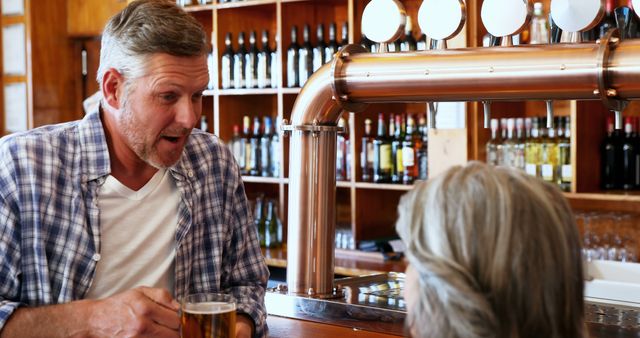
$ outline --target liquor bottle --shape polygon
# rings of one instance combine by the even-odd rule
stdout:
[[[606,34],[609,29],[617,27],[616,23],[614,10],[616,6],[616,0],[605,0],[605,15],[602,21],[598,27],[598,37],[602,38]]]
[[[351,169],[352,161],[350,147],[350,139],[349,126],[347,120],[345,120],[345,125],[344,142],[345,152],[344,150],[345,158],[345,175],[346,175],[345,179],[348,181],[352,180],[351,179]]]
[[[491,119],[490,123],[491,133],[491,139],[487,142],[486,147],[486,160],[487,164],[494,165],[498,165],[498,145],[501,141],[498,136],[499,123],[498,119]]]
[[[212,52],[207,53],[207,65],[208,69],[209,79],[207,86],[207,89],[212,90],[215,88],[215,80],[216,82],[215,72],[214,57]]]
[[[270,54],[269,61],[270,63],[268,67],[270,74],[271,79],[270,83],[272,88],[277,88],[280,84],[280,76],[281,72],[278,66],[278,56],[277,47],[279,42],[279,38],[277,34],[274,37],[275,48],[271,49]]]
[[[403,162],[402,143],[404,140],[404,125],[402,113],[395,115],[395,132],[393,133],[392,148],[392,158],[393,162],[392,179],[392,183],[401,183],[404,170]]]
[[[512,118],[507,119],[506,137],[503,142],[502,149],[502,163],[501,165],[509,167],[515,167],[515,158],[516,146],[517,142],[515,138],[515,120],[516,119]]]
[[[421,34],[417,40],[416,43],[416,50],[421,51],[427,50],[427,39],[426,34],[422,33]]]
[[[268,34],[268,30],[263,30],[261,39],[262,47],[257,56],[257,67],[256,71],[257,75],[257,88],[266,88],[271,87],[271,56],[272,52],[269,45]]]
[[[266,225],[264,216],[263,211],[263,197],[258,197],[255,202],[254,217],[254,223],[256,227],[258,235],[260,246],[264,247],[266,243],[265,240],[265,231]]]
[[[269,200],[267,203],[267,207],[265,225],[265,248],[276,248],[279,246],[278,237],[278,221],[277,212],[274,200]]]
[[[556,132],[555,128],[543,128],[542,139],[542,152],[541,173],[542,179],[548,182],[553,183],[557,182],[555,176],[558,163],[558,154],[557,141],[555,136]]]
[[[418,151],[419,176],[418,179],[423,180],[428,180],[428,132],[429,130],[426,121],[426,116],[420,116],[419,120],[418,127],[420,131],[422,141],[421,146]]]
[[[271,162],[272,156],[270,152],[271,148],[272,132],[272,122],[270,116],[265,116],[263,119],[263,123],[264,131],[260,139],[260,145],[261,153],[260,162],[261,176],[266,177],[271,176]]]
[[[405,30],[405,36],[401,43],[401,51],[415,51],[417,48],[417,43],[413,35],[411,17],[407,15],[406,19]]]
[[[497,145],[497,165],[501,165],[499,166],[505,165],[504,150],[504,141],[506,140],[507,134],[507,120],[506,118],[502,118],[498,120],[499,122],[499,127],[498,131],[500,136],[500,140],[501,140]]]
[[[236,123],[233,127],[233,135],[231,140],[229,144],[230,149],[233,155],[241,170],[243,169],[244,165],[244,143],[242,138],[240,134],[240,127]]]
[[[624,136],[622,143],[622,171],[623,175],[622,184],[622,188],[626,190],[635,189],[640,183],[636,174],[637,167],[636,156],[638,152],[638,149],[636,141],[636,134],[634,128],[635,120],[631,117],[625,117]]]
[[[251,169],[250,161],[251,153],[251,138],[250,125],[251,121],[249,116],[245,115],[243,118],[242,148],[241,156],[242,160],[239,163],[241,170],[241,175],[248,175]]]
[[[233,87],[233,69],[234,55],[235,53],[232,46],[232,35],[230,32],[225,35],[225,50],[221,58],[221,73],[222,89],[228,89]]]
[[[369,40],[363,32],[361,35],[361,39],[359,43],[361,45],[368,51],[373,53],[374,51],[375,53],[374,47],[374,43],[370,39]]]
[[[248,51],[245,55],[245,72],[244,70],[245,78],[245,88],[257,88],[257,70],[258,50],[256,46],[256,35],[255,31],[251,31],[249,41],[250,46]]]
[[[546,17],[544,13],[543,3],[537,1],[534,5],[534,12],[531,20],[530,29],[530,44],[548,44],[550,40],[549,39],[549,26]]]
[[[208,131],[208,124],[207,117],[204,115],[201,116],[201,117],[199,129],[206,132]]]
[[[525,167],[525,143],[526,141],[524,136],[525,132],[524,127],[524,118],[517,118],[515,123],[516,129],[516,133],[515,152],[513,160],[515,167],[524,171]]]
[[[573,176],[571,160],[571,128],[570,117],[566,117],[561,120],[561,126],[563,129],[562,137],[558,139],[558,163],[559,167],[558,172],[558,184],[562,191],[569,192],[571,189],[572,176]]]
[[[254,117],[253,124],[253,132],[251,136],[250,143],[249,171],[249,175],[254,176],[259,176],[261,173],[261,139],[260,135],[261,129],[261,125],[259,117]]]
[[[541,144],[540,146],[539,126],[539,122],[538,118],[532,118],[531,136],[525,148],[525,170],[529,175],[533,176],[540,177],[540,168],[539,170],[541,151],[540,153]]]
[[[374,147],[373,168],[373,181],[376,183],[387,183],[391,181],[392,162],[391,157],[391,142],[386,133],[386,124],[384,120],[384,114],[380,113],[378,117],[378,129],[377,136],[373,142]]]
[[[291,43],[287,50],[287,87],[296,87],[300,86],[298,72],[299,74],[299,53],[300,47],[297,42],[297,27],[293,26],[291,30]]]
[[[402,179],[402,184],[412,184],[419,176],[419,172],[418,151],[422,145],[422,140],[413,116],[409,115],[407,118],[406,134],[402,143],[402,160],[404,169]]]
[[[303,43],[298,53],[299,57],[299,69],[298,67],[299,86],[301,87],[305,84],[307,80],[311,75],[313,71],[313,49],[310,43],[310,30],[309,26],[305,24],[303,31]]]
[[[349,22],[345,21],[342,26],[341,31],[341,39],[339,44],[338,45],[338,49],[339,49],[348,44],[349,44],[348,37],[348,23]]]
[[[364,134],[362,138],[360,163],[362,172],[361,180],[365,182],[371,182],[373,175],[373,162],[374,152],[372,130],[372,123],[371,119],[366,118],[364,122],[365,125],[364,130]]]
[[[337,141],[336,146],[337,150],[336,163],[336,180],[346,180],[347,175],[346,172],[346,154],[348,150],[346,146],[345,137],[345,133],[339,133],[337,137]],[[338,122],[338,127],[346,130],[346,121],[344,117],[341,117]]]
[[[333,59],[333,55],[337,52],[338,48],[338,45],[336,39],[336,25],[333,21],[329,27],[329,40],[327,44],[324,49],[324,63],[329,62]]]
[[[324,26],[321,22],[317,27],[317,41],[316,45],[313,49],[313,56],[312,60],[313,68],[313,72],[317,71],[325,62],[325,49],[326,45],[324,39]]]
[[[613,119],[609,117],[606,124],[607,130],[607,134],[601,146],[601,162],[602,166],[601,175],[601,185],[602,189],[608,190],[621,188],[622,184],[621,180],[622,172],[620,163],[622,158],[622,143],[620,137],[619,131],[614,129]]]
[[[239,89],[244,88],[246,84],[245,79],[245,57],[246,51],[244,37],[244,32],[240,32],[238,36],[238,48],[234,56],[233,65],[233,74],[234,88]]]
[[[269,151],[270,157],[270,165],[271,163],[270,172],[271,177],[279,177],[280,157],[280,141],[278,129],[279,125],[279,118],[273,118],[274,126],[274,130],[271,136],[270,147]]]

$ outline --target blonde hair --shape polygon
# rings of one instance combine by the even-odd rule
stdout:
[[[415,298],[413,308],[408,308],[407,325],[411,332],[419,337],[584,337],[583,276],[579,237],[569,205],[557,188],[515,169],[488,166],[482,163],[473,162],[465,166],[458,166],[429,181],[420,183],[401,199],[396,230],[407,246],[407,257],[418,276],[419,294],[406,296]]]

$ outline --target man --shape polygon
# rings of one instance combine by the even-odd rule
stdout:
[[[264,295],[268,272],[260,251],[237,166],[228,150],[215,136],[192,129],[201,118],[202,94],[208,83],[206,35],[196,20],[168,0],[138,0],[110,19],[103,35],[100,64],[97,77],[102,95],[101,106],[80,121],[45,127],[3,138],[0,143],[0,337],[179,337],[178,299],[191,292],[226,292],[236,297],[238,314],[237,337],[266,336]]]

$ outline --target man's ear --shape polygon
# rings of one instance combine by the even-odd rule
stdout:
[[[125,80],[123,76],[114,68],[110,68],[104,73],[102,81],[102,86],[101,90],[103,94],[103,101],[111,107],[115,109],[120,109],[121,102],[119,100],[123,94],[125,86]]]

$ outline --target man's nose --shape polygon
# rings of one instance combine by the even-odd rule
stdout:
[[[201,108],[202,107],[197,106],[201,103],[195,103],[189,98],[181,100],[176,110],[176,122],[181,126],[185,128],[191,128],[195,127],[198,118],[197,116]]]

